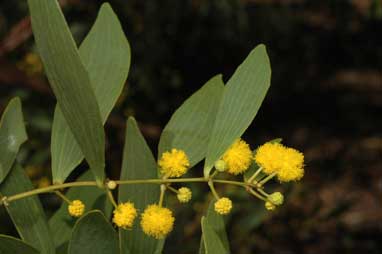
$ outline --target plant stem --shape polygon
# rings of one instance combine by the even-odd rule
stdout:
[[[114,207],[114,208],[118,208],[116,207],[118,206],[113,196],[112,192],[108,189],[106,190],[107,194],[107,195],[110,201]]]
[[[275,172],[269,175],[258,183],[258,186],[261,187],[263,185],[271,179],[278,173]]]
[[[168,185],[167,188],[173,192],[176,193],[180,192],[178,190]]]
[[[262,170],[262,167],[259,167],[259,168],[248,180],[249,183],[252,183]]]
[[[264,201],[267,201],[267,199],[262,196],[251,188],[248,189],[251,194]]]
[[[214,187],[213,182],[211,179],[209,182],[208,180],[208,184],[211,191],[216,200],[219,200],[219,196],[216,191]]]
[[[115,181],[117,185],[132,184],[156,184],[175,183],[198,182],[205,183],[209,182],[227,184],[245,187],[249,186],[250,187],[256,188],[256,184],[235,181],[215,179],[207,179],[203,177],[197,178],[188,178],[166,179],[148,179],[126,180],[119,180]],[[91,186],[96,187],[99,185],[94,181],[80,181],[78,182],[70,182],[61,184],[57,184],[24,192],[13,195],[8,197],[4,197],[0,201],[0,205],[31,196],[46,193],[54,192],[58,190],[67,188],[72,187],[87,187]]]
[[[259,192],[266,197],[267,197],[270,195],[261,189],[262,188],[257,188],[258,193]]]
[[[68,204],[70,204],[73,202],[71,201],[63,194],[59,191],[55,191],[53,192]]]
[[[159,202],[159,206],[162,207],[165,193],[167,187],[163,184],[161,184],[160,189],[160,195]]]

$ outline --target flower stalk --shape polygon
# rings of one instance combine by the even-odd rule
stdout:
[[[234,185],[244,187],[249,187],[256,188],[255,184],[243,182],[226,180],[216,179],[205,179],[206,178],[202,177],[197,178],[178,178],[174,179],[170,178],[166,179],[148,179],[126,180],[119,180],[114,182],[119,185],[132,184],[155,184],[178,183],[188,183],[192,182],[205,183],[211,182],[212,183],[216,183]],[[56,191],[67,188],[76,187],[80,187],[89,186],[98,187],[96,181],[79,181],[77,182],[71,182],[60,184],[56,184],[20,193],[6,197],[4,196],[0,201],[0,205],[4,205],[8,203],[35,195],[46,193],[51,193],[53,192],[57,194]]]

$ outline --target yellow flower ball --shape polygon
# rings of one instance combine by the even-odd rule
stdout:
[[[186,203],[190,201],[192,196],[192,193],[190,189],[186,187],[182,187],[178,189],[177,197],[179,201],[179,202],[184,203]]]
[[[301,179],[304,174],[304,157],[302,153],[292,148],[288,148],[278,143],[266,143],[258,148],[255,155],[255,160],[257,164],[263,168],[263,172],[267,174],[277,173],[278,179],[282,182],[286,182]]]
[[[266,202],[265,203],[265,207],[266,209],[271,211],[275,209],[276,207],[274,204],[268,201]]]
[[[221,159],[226,163],[227,171],[228,173],[236,175],[240,174],[246,171],[249,167],[252,161],[253,157],[252,151],[247,143],[241,139],[237,139],[231,146],[224,154]]]
[[[119,227],[124,229],[129,228],[131,228],[135,219],[137,215],[137,211],[133,203],[129,202],[125,202],[127,203],[122,203],[118,205],[116,209],[113,212],[113,223],[117,225]]]
[[[273,193],[268,196],[268,200],[275,205],[281,205],[283,203],[284,199],[284,197],[282,193],[278,192],[275,192]]]
[[[284,182],[292,181],[301,179],[303,177],[304,173],[304,155],[300,152],[292,148],[285,148],[285,150],[283,158],[283,166],[278,170],[277,175],[279,181]]]
[[[267,174],[271,174],[279,170],[283,165],[284,154],[285,150],[284,146],[278,143],[265,143],[265,144],[259,147],[256,151],[254,158],[257,164],[262,167],[263,172]]]
[[[223,197],[222,197],[215,202],[214,207],[215,211],[220,214],[222,215],[226,215],[227,214],[231,211],[232,207],[232,202],[229,198]]]
[[[186,154],[183,150],[173,149],[169,152],[165,152],[163,153],[161,158],[158,163],[158,164],[161,169],[161,173],[168,176],[169,177],[179,177],[186,173],[190,165],[188,158]]]
[[[166,235],[172,231],[175,219],[173,216],[172,211],[167,208],[161,207],[156,204],[152,204],[147,207],[143,213],[141,217],[141,226],[144,233],[157,239],[163,239]]]
[[[84,213],[85,207],[85,206],[81,200],[74,200],[70,203],[72,204],[69,204],[68,209],[69,214],[74,217],[79,217]]]

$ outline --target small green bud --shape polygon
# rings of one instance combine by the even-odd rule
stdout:
[[[266,202],[265,203],[265,207],[266,209],[271,211],[275,209],[276,207],[274,204],[268,201]]]
[[[268,200],[275,205],[281,205],[283,203],[284,199],[284,197],[282,193],[278,192],[275,192],[273,193],[268,196]]]
[[[216,161],[214,167],[215,167],[217,171],[222,172],[224,172],[226,169],[226,165],[225,161],[221,160],[217,160],[219,161]]]
[[[107,188],[111,190],[114,190],[117,186],[116,182],[112,180],[111,180],[107,182]]]

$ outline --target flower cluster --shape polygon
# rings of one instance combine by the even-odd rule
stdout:
[[[185,174],[187,171],[190,165],[189,160],[185,152],[181,150],[175,149],[173,149],[169,152],[164,152],[161,158],[158,163],[159,166],[162,174],[168,177],[179,177]]]
[[[154,204],[148,206],[142,214],[141,223],[142,230],[148,235],[153,237],[157,239],[161,239],[165,237],[168,233],[172,231],[175,219],[170,209]]]
[[[226,215],[226,214],[230,213],[230,212],[232,208],[232,202],[229,198],[225,197],[222,197],[217,200],[214,205],[214,208],[216,212],[222,215]]]
[[[177,195],[178,200],[182,203],[186,203],[190,201],[192,197],[192,193],[190,189],[186,187],[182,187],[180,188],[179,189]]]
[[[85,207],[85,206],[81,200],[74,200],[69,204],[68,208],[68,211],[71,216],[76,217],[80,217],[84,213]]]
[[[267,143],[257,148],[255,156],[255,160],[258,165],[262,167],[263,172],[267,174],[276,174],[280,182],[286,182],[291,181],[298,180],[302,178],[304,174],[304,155],[295,149],[286,147],[278,143]]]
[[[248,169],[252,162],[253,157],[252,152],[249,146],[246,142],[241,139],[237,139],[231,146],[224,154],[222,157],[222,161],[226,163],[226,169],[228,173],[236,175],[243,173]]]
[[[130,202],[126,202],[126,203],[119,204],[113,213],[113,221],[117,226],[125,229],[127,228],[131,228],[135,219],[137,215],[137,211],[135,208],[134,204]]]
[[[214,182],[231,182],[226,180],[213,180],[217,173],[225,172],[235,175],[241,174],[247,171],[252,163],[256,162],[259,168],[250,178],[243,182],[234,182],[238,185],[245,187],[247,191],[264,201],[266,210],[273,210],[278,206],[282,205],[284,201],[284,197],[282,193],[278,192],[267,194],[262,187],[270,179],[275,176],[282,182],[292,181],[301,179],[304,173],[304,158],[303,154],[292,148],[286,147],[278,143],[267,143],[256,149],[253,153],[248,144],[240,138],[233,143],[215,164],[216,171],[206,180],[216,200],[214,204],[214,208],[215,212],[221,215],[226,215],[230,213],[233,207],[232,201],[227,197],[219,197],[214,187]],[[167,188],[176,193],[177,199],[182,203],[186,203],[190,201],[192,197],[192,193],[190,189],[186,187],[181,187],[175,190],[171,185],[170,178],[179,177],[186,173],[190,165],[188,157],[184,151],[175,148],[170,151],[164,152],[158,162],[163,181],[161,184],[161,195],[158,204],[151,204],[146,207],[140,217],[140,225],[144,233],[154,238],[159,239],[165,238],[172,230],[174,225],[175,219],[171,210],[162,206],[164,195]],[[110,197],[115,207],[112,220],[117,227],[124,229],[132,228],[138,213],[133,203],[128,202],[117,205],[113,200],[112,195]],[[74,217],[78,217],[83,214],[85,206],[80,200],[75,200],[69,203],[68,212]],[[107,181],[105,185],[110,191],[117,187],[117,181]],[[260,172],[266,173],[264,177]]]

